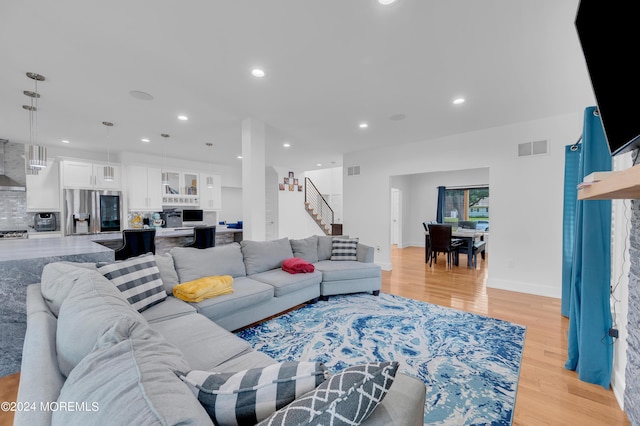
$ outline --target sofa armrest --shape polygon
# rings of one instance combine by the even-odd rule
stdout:
[[[426,387],[424,383],[417,378],[401,373],[397,373],[394,381],[388,393],[382,402],[362,424],[364,426],[422,426],[424,423],[424,416],[426,392]]]
[[[358,243],[357,248],[357,261],[365,263],[373,263],[374,259],[374,248],[370,246],[360,243]]]

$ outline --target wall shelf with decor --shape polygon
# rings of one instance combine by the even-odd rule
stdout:
[[[587,184],[578,189],[578,200],[594,200],[617,199],[640,199],[640,164],[624,170],[612,173],[601,180]]]

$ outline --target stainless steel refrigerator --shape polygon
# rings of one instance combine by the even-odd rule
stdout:
[[[70,235],[93,234],[111,232],[121,232],[123,228],[122,205],[122,195],[120,191],[95,190],[77,189],[64,189],[63,195],[64,199],[64,227],[65,235]]]

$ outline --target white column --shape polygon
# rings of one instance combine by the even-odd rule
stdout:
[[[243,186],[242,190],[243,212],[243,239],[247,240],[264,241],[266,237],[265,178],[265,123],[256,119],[248,118],[242,121],[242,178]]]

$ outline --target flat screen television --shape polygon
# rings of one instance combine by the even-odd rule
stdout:
[[[585,59],[604,132],[612,155],[620,154],[634,149],[640,146],[640,70],[637,65],[640,51],[640,33],[638,29],[638,15],[636,11],[637,4],[633,1],[593,0],[581,0],[576,14],[575,25]]]

